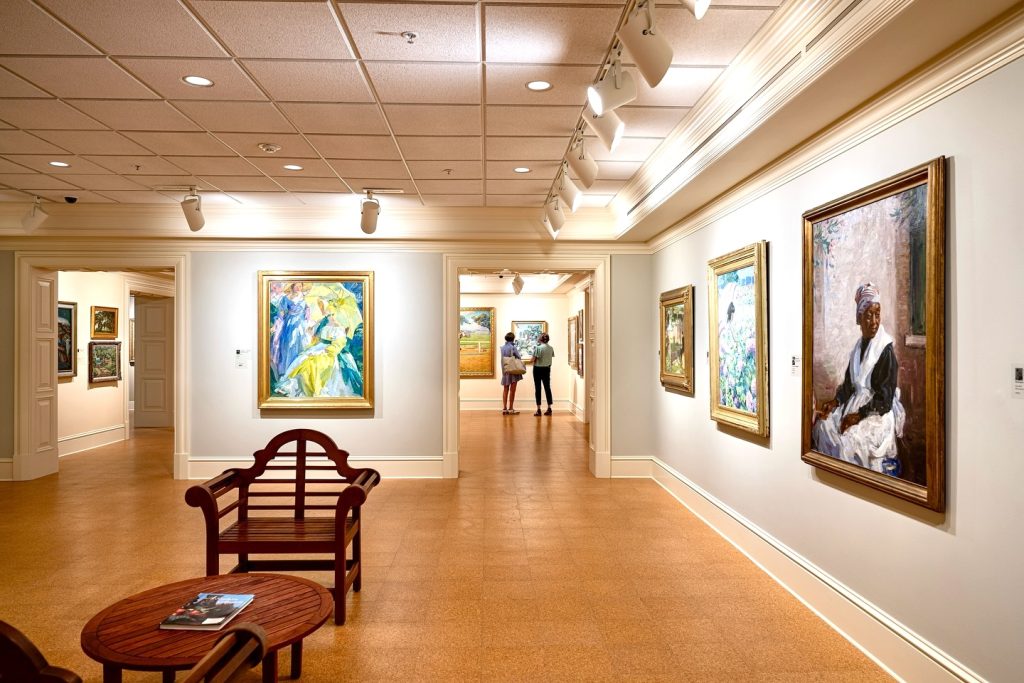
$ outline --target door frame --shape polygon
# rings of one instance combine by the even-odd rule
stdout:
[[[560,271],[590,271],[592,280],[592,347],[592,361],[586,372],[592,382],[594,414],[590,416],[589,470],[596,477],[611,477],[610,362],[610,255],[603,255],[481,254],[445,254],[443,270],[443,375],[442,420],[443,478],[459,477],[460,389],[458,343],[460,304],[459,273],[467,269],[508,269],[528,272],[545,270]]]
[[[176,480],[186,478],[190,441],[189,422],[189,398],[185,386],[189,365],[187,313],[189,298],[189,253],[184,251],[125,251],[116,252],[48,251],[20,251],[15,253],[15,297],[14,382],[15,388],[14,417],[14,470],[16,478],[29,479],[52,473],[38,472],[31,467],[30,436],[23,420],[29,405],[23,399],[28,390],[24,368],[34,367],[36,348],[31,343],[24,313],[31,312],[32,302],[29,281],[32,268],[51,270],[92,270],[121,271],[150,268],[172,268],[174,272],[174,360],[175,364],[174,391],[174,438],[173,475]],[[124,423],[128,422],[127,392],[125,392]],[[129,290],[126,286],[125,307]]]
[[[123,309],[126,313],[125,320],[129,319],[128,315],[131,305],[131,297],[136,294],[169,298],[174,300],[175,313],[177,308],[177,302],[175,298],[175,283],[156,278],[140,272],[125,272]],[[130,417],[132,404],[128,391],[125,391],[125,415]],[[173,377],[177,377],[177,368],[172,368]],[[132,421],[127,421],[128,426],[134,425]],[[133,383],[137,379],[133,376]]]

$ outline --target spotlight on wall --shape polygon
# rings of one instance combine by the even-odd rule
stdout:
[[[559,199],[553,196],[547,203],[545,207],[545,216],[554,234],[558,233],[564,224],[565,220],[565,216],[559,204]]]
[[[708,9],[710,4],[710,0],[679,0],[680,4],[687,8],[694,16],[698,20],[702,19]]]
[[[184,197],[181,206],[189,227],[191,231],[196,232],[202,229],[205,224],[205,218],[202,212],[201,202],[201,198],[197,191],[196,187],[192,186],[189,191],[189,194]]]
[[[21,220],[22,225],[25,230],[29,232],[33,231],[39,227],[46,221],[49,216],[41,207],[41,200],[37,195],[30,210],[24,214]]]
[[[631,12],[625,25],[618,31],[617,36],[628,50],[641,74],[650,87],[654,88],[659,84],[667,72],[672,62],[673,52],[669,42],[661,32],[655,29],[655,0],[640,0]]]
[[[589,189],[595,181],[599,170],[598,163],[591,157],[586,154],[584,138],[580,136],[577,142],[572,145],[566,159],[570,167],[585,189]]]
[[[512,287],[515,295],[519,295],[522,291],[525,284],[525,281],[519,273],[516,274],[512,282]]]
[[[625,125],[614,111],[608,111],[601,115],[597,115],[588,105],[584,111],[583,118],[601,141],[609,152],[614,152],[624,132]]]
[[[362,231],[366,234],[373,234],[377,226],[377,221],[380,211],[380,207],[379,200],[375,199],[372,191],[367,190],[365,198],[361,200],[361,219],[360,226]]]
[[[631,72],[622,70],[620,57],[616,56],[604,77],[596,84],[589,86],[587,91],[589,105],[596,114],[601,115],[637,99],[637,88],[635,80]]]
[[[582,197],[582,193],[568,176],[568,168],[567,163],[563,161],[561,167],[557,188],[558,195],[562,200],[565,206],[573,213],[577,210],[579,202]]]

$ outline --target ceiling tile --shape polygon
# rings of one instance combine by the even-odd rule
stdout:
[[[291,194],[304,204],[314,206],[324,206],[337,208],[348,209],[358,213],[359,209],[358,200],[353,194],[344,189],[339,191],[330,193],[324,192],[308,193],[296,192]]]
[[[14,74],[4,69],[0,69],[0,92],[4,97],[13,98],[21,98],[25,97],[36,98],[45,98],[50,96],[45,91],[41,90],[25,80]]]
[[[546,197],[546,194],[539,194],[517,195],[513,194],[505,195],[499,195],[487,194],[485,203],[490,206],[523,207],[530,207],[543,208]]]
[[[478,62],[481,58],[479,49],[480,41],[476,7],[472,4],[360,3],[339,3],[343,17],[349,28],[361,57],[366,60],[388,60],[418,62],[435,61],[458,62]],[[412,43],[398,34],[412,30],[418,34]]]
[[[479,194],[483,192],[483,181],[479,179],[471,180],[422,180],[417,177],[416,182],[421,194]]]
[[[385,106],[385,112],[396,135],[463,135],[480,133],[480,107],[472,105],[406,105],[393,104]]]
[[[95,192],[84,189],[76,189],[68,191],[41,191],[37,192],[38,195],[55,202],[65,203],[65,196],[71,196],[77,197],[78,203],[112,203],[113,200]]]
[[[191,131],[200,130],[198,126],[166,103],[161,101],[89,100],[71,100],[70,104],[112,128],[123,131],[136,130],[163,131]],[[37,125],[38,129],[51,126]]]
[[[482,156],[482,146],[480,137],[461,137],[403,136],[397,138],[403,154],[407,160],[479,160]]]
[[[25,193],[16,190],[6,189],[0,189],[0,202],[32,202],[32,195]]]
[[[221,157],[191,156],[192,157],[168,155],[166,160],[194,175],[262,175],[261,171],[245,159],[239,156]]]
[[[345,177],[353,176],[363,178],[373,178],[408,179],[409,175],[404,164],[400,161],[350,160],[329,160],[329,164],[340,176]]]
[[[354,159],[395,160],[400,159],[399,150],[390,136],[329,135],[307,135],[307,139],[325,158]]]
[[[722,69],[701,67],[674,67],[670,68],[657,88],[650,88],[641,76],[634,71],[638,87],[638,97],[631,104],[635,106],[681,106],[692,107],[721,73]]]
[[[334,173],[327,163],[319,159],[296,159],[285,157],[248,157],[248,161],[268,175],[286,177],[333,177]],[[302,170],[290,171],[283,168],[285,164],[302,166]]]
[[[423,195],[423,201],[426,206],[483,206],[483,197],[478,194],[469,194],[467,195]]]
[[[6,159],[0,158],[0,173],[11,174],[17,174],[29,172],[29,169],[23,165]]]
[[[153,99],[157,96],[128,74],[104,57],[6,57],[0,60],[0,64],[58,97],[64,98],[127,99]]]
[[[97,54],[96,50],[28,0],[3,0],[0,4],[0,24],[3,28],[3,52],[9,54],[39,54],[90,55]]]
[[[596,137],[586,136],[585,141],[587,155],[598,161],[645,161],[662,142],[662,138],[637,138],[623,137],[613,153],[608,151]]]
[[[20,128],[27,129],[103,129],[104,126],[72,108],[66,104],[55,99],[39,100],[0,100],[0,118]]]
[[[641,162],[633,162],[603,161],[599,164],[598,177],[608,180],[627,180],[631,178],[641,166]]]
[[[579,207],[607,207],[615,197],[610,194],[602,195],[593,194],[588,191],[581,199],[579,203]]]
[[[625,124],[625,134],[636,137],[665,137],[672,131],[689,112],[689,108],[643,108],[630,106],[617,109],[617,113]]]
[[[118,175],[106,174],[68,174],[60,176],[62,179],[86,190],[139,190],[144,189],[144,186]]]
[[[597,179],[592,187],[587,190],[586,194],[605,195],[615,195],[625,187],[627,181],[623,180],[609,180]]]
[[[0,132],[0,154],[15,153],[35,154],[54,153],[69,151],[20,130],[5,130]]]
[[[203,192],[202,197],[203,206],[225,206],[235,208],[242,204],[232,196],[225,193],[221,193],[213,189]],[[180,201],[182,196],[181,194],[173,191],[162,191],[161,193],[176,201]]]
[[[211,57],[224,56],[224,52],[177,0],[89,0],[44,0],[47,7],[108,54],[127,55],[196,56]],[[126,30],[126,17],[130,17],[130,30]]]
[[[281,187],[269,178],[261,176],[208,176],[201,179],[224,192],[281,192]]]
[[[215,132],[277,132],[292,133],[296,130],[277,110],[272,103],[253,102],[175,101],[173,104],[205,128]]]
[[[99,167],[83,158],[67,155],[6,155],[7,159],[38,172],[61,176],[65,174],[91,174],[95,173],[104,174],[109,173],[106,169]],[[48,165],[50,161],[62,161],[71,165],[63,168]]]
[[[194,186],[199,190],[214,190],[213,186],[192,175],[146,175],[144,176],[132,176],[132,180],[142,186],[147,188],[170,187],[168,186],[189,187]]]
[[[422,179],[452,180],[459,179],[482,179],[482,164],[478,161],[411,161],[407,163],[413,176],[418,182]]]
[[[683,6],[658,6],[658,26],[673,48],[673,65],[728,65],[772,14],[772,10],[724,9],[715,7],[709,10],[699,22]]]
[[[316,192],[349,193],[348,189],[340,179],[332,177],[277,177],[274,179],[287,190],[298,192]]]
[[[161,193],[145,190],[139,191],[103,191],[101,194],[119,203],[140,204],[163,203],[167,204],[181,202],[180,198],[176,199]]]
[[[540,194],[546,195],[552,186],[553,177],[545,178],[538,177],[533,179],[515,180],[506,180],[500,179],[487,181],[487,192],[489,195],[506,194],[516,194],[520,195],[529,194],[535,195]]]
[[[504,106],[487,105],[487,135],[556,136],[563,136],[566,145],[579,119],[582,106],[554,106],[550,107]]]
[[[487,137],[486,144],[488,160],[558,160],[564,156],[569,142],[569,135],[556,137],[533,137],[529,138],[515,137]]]
[[[0,185],[5,185],[11,188],[30,191],[52,189],[58,190],[65,189],[75,189],[74,186],[60,179],[39,173],[31,173],[15,174],[5,173],[0,175]]]
[[[269,159],[272,156],[285,155],[294,158],[315,158],[320,155],[299,135],[278,133],[269,134],[263,133],[226,133],[220,132],[216,137],[239,153],[248,156],[266,155]],[[258,145],[265,142],[279,145],[281,149],[273,155],[268,155],[259,149]]]
[[[586,99],[586,88],[593,83],[598,69],[592,66],[518,65],[490,65],[486,66],[487,96],[487,104],[546,105],[573,105],[581,108]],[[538,92],[527,89],[526,83],[538,80],[545,80],[554,86],[549,90]]]
[[[620,8],[511,6],[489,6],[485,7],[486,32],[485,43],[486,62],[600,65],[609,47],[621,12]]]
[[[357,63],[353,61],[244,60],[244,64],[253,76],[270,94],[273,99],[283,101],[334,102],[373,102],[373,98],[364,81]]]
[[[85,157],[90,161],[111,171],[123,175],[147,174],[176,175],[182,173],[182,169],[165,160],[155,156],[97,156],[93,155]]]
[[[269,207],[276,206],[301,206],[302,203],[299,198],[291,194],[279,192],[254,192],[236,191],[230,193],[230,196],[237,200],[240,204],[248,206],[265,206]]]
[[[454,104],[481,104],[480,92],[481,70],[479,64],[449,64],[367,63],[366,67],[381,101],[385,103],[431,103]]]
[[[487,165],[487,179],[530,180],[543,179],[550,185],[557,172],[561,161],[494,161],[488,160]],[[523,174],[517,173],[512,169],[520,165],[530,168],[531,172]]]
[[[145,132],[133,131],[124,133],[130,138],[159,155],[202,156],[234,156],[233,152],[209,134],[204,132]]]
[[[329,7],[329,3],[284,1],[268,2],[238,2],[227,0],[198,0],[192,3],[201,16],[236,56],[246,58],[341,59],[354,58]]]
[[[362,193],[368,188],[375,189],[379,188],[396,189],[401,189],[408,195],[417,195],[416,189],[411,180],[405,179],[356,178],[344,177],[344,180],[355,192]]]
[[[35,135],[76,154],[101,154],[120,155],[127,154],[131,155],[148,154],[147,150],[122,135],[112,131],[70,131],[62,130],[52,131],[41,130],[33,131]]]
[[[280,107],[297,128],[305,133],[357,134],[368,135],[383,135],[389,133],[377,106],[373,104],[292,103],[280,103]]]
[[[118,61],[129,71],[166,99],[183,100],[243,100],[266,101],[266,97],[234,61],[226,59],[133,59],[123,58]],[[208,87],[198,87],[187,84],[182,79],[189,75],[203,76],[213,81],[215,85]]]

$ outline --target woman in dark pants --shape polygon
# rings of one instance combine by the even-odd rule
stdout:
[[[554,352],[549,344],[550,338],[546,333],[541,335],[533,357],[533,375],[535,387],[536,411],[534,416],[541,416],[541,386],[543,385],[547,401],[547,409],[544,415],[551,415],[553,401],[550,380],[551,369]]]

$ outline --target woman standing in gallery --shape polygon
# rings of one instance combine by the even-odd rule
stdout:
[[[503,405],[502,415],[515,415],[520,413],[514,409],[514,402],[517,383],[522,379],[523,375],[503,372],[501,382],[503,389],[502,401]],[[503,359],[510,357],[521,358],[520,352],[514,344],[515,335],[511,332],[505,335],[505,343],[500,349],[500,357]],[[502,359],[502,366],[504,368],[505,363]]]
[[[547,409],[544,415],[552,416],[552,393],[550,379],[551,368],[554,355],[553,348],[549,345],[550,337],[545,333],[539,337],[539,343],[535,350],[533,358],[533,376],[535,387],[535,396],[537,408],[534,416],[541,416],[541,387],[543,386],[547,403]]]

